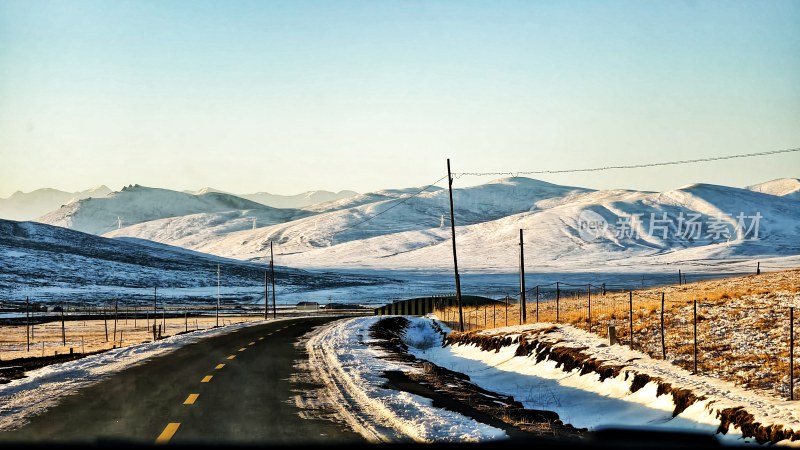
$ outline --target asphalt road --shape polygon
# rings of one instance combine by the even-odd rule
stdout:
[[[211,443],[310,444],[343,444],[363,441],[360,436],[343,425],[309,416],[292,401],[297,389],[313,389],[312,385],[301,385],[289,379],[296,372],[295,361],[307,358],[304,349],[295,345],[298,339],[314,327],[333,320],[329,318],[300,318],[244,328],[232,333],[205,339],[138,366],[132,367],[65,398],[58,405],[42,414],[20,429],[0,434],[1,441],[42,442],[78,442],[117,441],[190,443],[195,442]]]

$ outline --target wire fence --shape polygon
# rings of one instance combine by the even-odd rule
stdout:
[[[33,302],[31,308],[19,310],[11,317],[7,316],[0,319],[0,362],[25,358],[50,357],[69,354],[82,354],[156,341],[170,336],[246,322],[269,320],[291,316],[328,314],[355,313],[368,314],[371,310],[352,310],[293,307],[279,308],[274,314],[271,306],[265,314],[264,306],[224,305],[218,312],[215,306],[191,305],[142,306],[140,302],[119,300],[115,306],[101,306],[84,304],[45,310]]]
[[[704,291],[690,287],[666,287],[662,289],[613,289],[607,285],[578,285],[558,282],[535,286],[525,292],[524,309],[519,295],[506,297],[490,304],[463,304],[464,330],[471,331],[515,325],[547,322],[567,324],[609,340],[610,344],[624,345],[643,352],[654,358],[667,360],[694,373],[700,373],[731,381],[742,387],[764,391],[792,400],[798,395],[795,390],[800,372],[794,363],[796,352],[794,344],[794,310],[800,303],[800,295],[797,290],[779,293],[769,288],[730,292],[722,290]],[[435,313],[452,329],[459,330],[458,305],[437,302]]]

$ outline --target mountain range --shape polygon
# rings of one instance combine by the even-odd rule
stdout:
[[[76,201],[91,198],[97,199],[105,197],[113,191],[104,185],[79,192],[67,192],[49,188],[40,189],[27,193],[18,191],[7,198],[0,198],[0,218],[20,221],[33,220],[56,210],[63,206]],[[294,195],[281,195],[262,192],[251,194],[236,195],[222,190],[210,187],[206,187],[195,191],[183,191],[183,193],[198,196],[209,194],[225,194],[237,197],[275,208],[287,208],[291,209],[302,208],[322,203],[345,199],[358,195],[357,192],[346,190],[335,192],[320,190],[306,192]]]
[[[509,271],[516,266],[520,228],[526,236],[527,260],[539,268],[581,268],[682,263],[691,264],[709,260],[741,261],[758,257],[783,257],[800,255],[800,245],[794,237],[800,232],[799,183],[797,179],[774,180],[745,188],[698,184],[663,192],[645,192],[630,190],[595,190],[518,177],[499,179],[480,185],[453,189],[460,262],[466,271]],[[136,185],[102,198],[73,202],[40,218],[41,222],[113,238],[133,237],[234,259],[260,261],[268,257],[270,242],[285,265],[312,268],[340,267],[349,268],[432,269],[447,267],[451,256],[448,191],[439,187],[391,189],[361,194],[295,209],[271,208],[243,198],[209,189],[196,195]],[[586,239],[586,216],[605,226]]]
[[[299,208],[276,208],[212,189],[192,193],[134,185],[106,195],[71,201],[29,223],[0,219],[0,299],[29,292],[54,298],[83,298],[104,294],[129,295],[155,283],[171,288],[175,297],[190,298],[209,289],[217,263],[230,275],[225,284],[240,287],[237,295],[255,299],[263,297],[262,272],[273,248],[277,264],[301,269],[402,270],[423,274],[442,274],[453,269],[448,190],[439,187],[388,189],[335,199]],[[523,233],[526,268],[529,273],[614,273],[690,271],[750,271],[756,259],[771,268],[800,266],[800,180],[791,178],[775,180],[743,188],[698,183],[658,193],[629,190],[595,190],[518,177],[453,189],[457,251],[461,273],[476,274],[512,273],[519,269],[520,229]],[[365,286],[380,276],[306,274],[287,270],[280,289],[300,291],[328,286]]]
[[[88,198],[102,198],[113,191],[104,185],[87,190],[78,192],[67,192],[49,188],[40,189],[27,193],[19,191],[4,199],[0,199],[0,218],[15,220],[31,220],[46,214],[72,202]]]

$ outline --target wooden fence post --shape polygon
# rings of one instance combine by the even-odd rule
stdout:
[[[539,287],[537,284],[536,289],[536,318],[537,324],[539,321]]]
[[[693,300],[693,314],[694,318],[693,322],[694,326],[693,325],[694,331],[694,373],[697,374],[697,335],[697,300]]]
[[[632,298],[632,291],[629,291],[629,321],[630,343],[630,348],[632,351],[634,347],[633,330],[633,321]]]
[[[588,330],[590,334],[592,330],[591,311],[591,284],[587,284],[587,290],[588,312]]]
[[[559,311],[560,295],[560,291],[559,282],[556,282],[556,323],[559,323]]]

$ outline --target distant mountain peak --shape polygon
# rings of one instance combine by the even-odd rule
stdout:
[[[794,178],[779,178],[776,179],[750,186],[749,185],[746,189],[753,191],[796,200],[800,200],[800,179]]]
[[[78,192],[67,192],[52,188],[42,188],[26,193],[18,190],[7,199],[0,199],[0,218],[15,220],[32,220],[57,209],[64,205],[72,203],[88,197],[99,198],[105,197],[112,192],[107,186],[103,185],[97,187]]]

